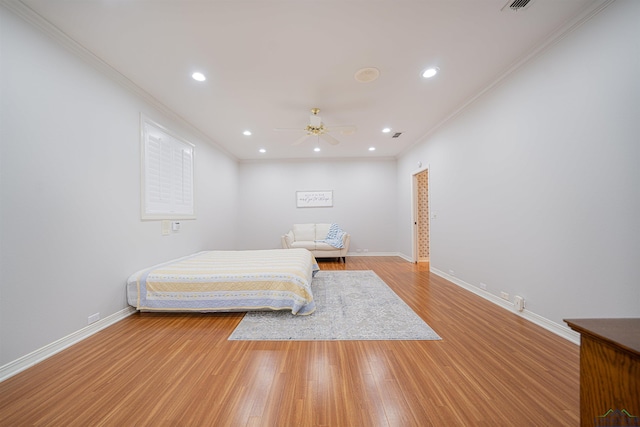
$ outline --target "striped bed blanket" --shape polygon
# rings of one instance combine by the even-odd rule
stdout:
[[[205,312],[228,311],[278,310],[291,310],[293,314],[302,315],[311,314],[315,309],[315,303],[311,289],[312,278],[319,269],[314,256],[307,249],[276,249],[272,250],[226,251],[204,251],[139,271],[129,277],[127,284],[127,296],[129,304],[142,311],[186,311]]]

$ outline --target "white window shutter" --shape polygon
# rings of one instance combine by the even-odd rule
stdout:
[[[155,123],[143,119],[143,198],[142,219],[186,219],[195,217],[194,207],[193,172],[194,152],[193,145],[172,135]]]

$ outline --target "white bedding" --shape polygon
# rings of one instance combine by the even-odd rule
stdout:
[[[312,313],[315,309],[315,303],[311,289],[312,276],[318,271],[318,266],[313,255],[307,249],[276,249],[272,250],[230,251],[204,251],[139,271],[129,277],[127,284],[128,303],[142,311],[193,311],[202,312],[225,311],[275,310],[291,310],[293,314],[304,315]]]

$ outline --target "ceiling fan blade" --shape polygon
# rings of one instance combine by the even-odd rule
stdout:
[[[305,141],[308,137],[313,136],[309,134],[307,134],[303,136],[294,141],[291,145],[296,146],[294,145],[298,145]]]
[[[340,142],[332,136],[326,133],[323,133],[318,136],[330,144],[335,145],[339,144]]]
[[[339,131],[341,134],[346,135],[350,135],[356,132],[357,131],[357,127],[353,125],[343,125],[341,126],[330,126],[326,128],[327,133],[328,132],[332,132]]]
[[[304,129],[298,128],[275,128],[272,130],[277,131],[304,131]]]

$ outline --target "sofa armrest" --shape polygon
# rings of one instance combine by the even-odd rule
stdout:
[[[289,231],[288,233],[282,236],[281,237],[281,244],[283,249],[287,249],[292,247],[291,246],[294,241],[294,235],[292,231]]]
[[[343,250],[344,248],[345,252],[349,250],[348,249],[350,244],[350,236],[349,234],[345,234],[343,237]]]

